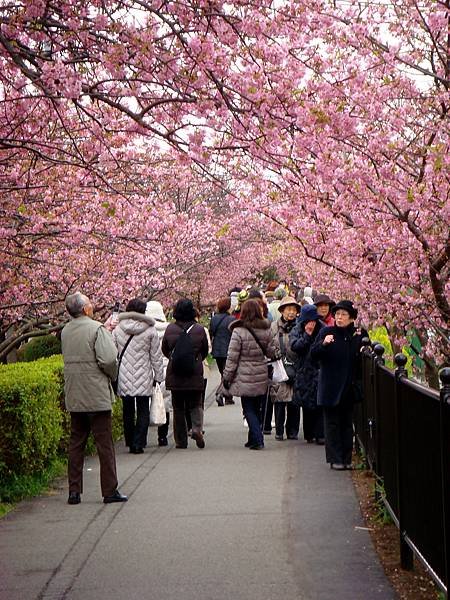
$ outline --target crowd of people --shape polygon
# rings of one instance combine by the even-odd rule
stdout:
[[[353,405],[362,399],[360,350],[367,331],[356,326],[357,310],[350,300],[335,303],[326,293],[316,294],[310,285],[295,297],[283,281],[273,289],[235,288],[218,300],[208,328],[199,323],[199,314],[190,298],[182,298],[174,305],[172,322],[168,322],[163,306],[154,300],[148,302],[135,298],[129,301],[124,312],[115,311],[104,325],[94,320],[91,301],[79,292],[66,298],[66,307],[72,318],[62,332],[62,349],[64,361],[66,407],[71,416],[71,433],[69,445],[69,504],[79,504],[82,491],[82,467],[88,434],[92,430],[99,455],[102,494],[104,503],[127,501],[118,489],[112,431],[111,409],[116,394],[122,399],[124,439],[131,454],[142,454],[148,442],[150,407],[156,385],[160,386],[164,397],[166,420],[163,415],[157,430],[158,446],[167,446],[171,410],[173,414],[173,435],[176,449],[186,449],[191,438],[201,450],[205,447],[203,416],[207,375],[207,356],[211,352],[221,375],[221,383],[216,392],[216,402],[219,407],[236,403],[234,397],[239,397],[248,431],[245,447],[251,450],[263,450],[265,436],[271,435],[274,421],[276,441],[298,440],[302,420],[304,441],[325,446],[325,458],[333,470],[351,469],[353,441]],[[277,363],[282,363],[283,377],[277,379],[270,373]]]

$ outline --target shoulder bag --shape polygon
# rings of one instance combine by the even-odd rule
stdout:
[[[245,326],[255,340],[257,344],[261,350],[268,364],[268,377],[275,383],[280,383],[288,381],[289,379],[283,364],[283,361],[280,359],[271,360],[266,357],[265,350],[262,345],[260,341],[254,332],[249,326]]]
[[[118,388],[118,384],[119,372],[123,356],[134,334],[130,335],[125,344],[119,356],[118,361],[118,365],[117,376],[115,380],[111,382],[114,393],[117,395]]]
[[[215,327],[214,332],[211,329],[211,333],[213,337],[215,336],[220,327],[220,326],[226,317],[229,316],[226,312],[222,317],[222,318],[218,320],[218,322]]]
[[[282,355],[281,359],[283,363],[285,369],[288,376],[288,381],[290,385],[293,385],[295,381],[296,371],[295,367],[295,363],[288,359],[287,355],[286,348],[284,341],[283,333],[279,331],[279,338],[280,348]]]

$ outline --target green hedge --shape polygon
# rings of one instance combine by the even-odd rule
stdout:
[[[64,409],[63,361],[61,355],[26,363],[17,363],[0,366],[0,502],[8,498],[7,490],[11,487],[11,483],[22,477],[26,478],[38,474],[66,455],[70,428],[70,415]],[[122,412],[121,401],[116,401],[113,408],[113,436],[115,440],[122,438]],[[94,453],[95,446],[90,436],[87,448],[87,453]]]
[[[28,342],[20,347],[17,352],[17,360],[26,362],[35,361],[41,358],[48,357],[61,354],[61,341],[56,335],[50,334],[49,335],[41,336],[33,338]]]
[[[39,471],[56,458],[59,444],[63,432],[62,425],[62,415],[59,404],[60,386],[54,368],[57,364],[53,358],[51,366],[43,361],[31,363],[18,363],[2,367],[0,371],[0,479],[7,478],[13,475],[29,475]]]

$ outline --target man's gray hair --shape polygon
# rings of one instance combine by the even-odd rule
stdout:
[[[81,317],[84,313],[83,309],[85,305],[89,303],[88,297],[79,292],[74,293],[66,296],[65,303],[66,308],[70,315],[74,318]]]

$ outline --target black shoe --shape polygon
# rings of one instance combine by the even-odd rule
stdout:
[[[176,444],[175,448],[176,447],[178,449],[187,449],[188,446],[187,443],[185,444]]]
[[[163,437],[165,438],[159,438],[158,441],[158,446],[161,447],[168,446],[168,442],[167,437]]]
[[[314,441],[314,439],[306,439],[306,441],[308,444],[312,444]]]
[[[325,443],[325,442],[324,438],[316,438],[315,443],[318,445],[324,445]]]
[[[144,449],[140,447],[134,447],[130,448],[130,453],[135,454],[140,454],[144,453]]]
[[[244,445],[244,447],[249,448],[252,444],[250,442],[246,442]]]
[[[251,450],[262,450],[264,449],[264,445],[262,444],[258,444],[260,445],[250,445],[249,448]]]
[[[79,504],[81,501],[80,493],[76,492],[70,492],[69,495],[68,500],[68,504],[73,505]]]
[[[283,441],[284,440],[284,436],[282,435],[275,435],[275,439],[279,441]]]
[[[263,431],[264,436],[265,435],[270,435],[272,434],[272,430],[267,430],[269,429]]]
[[[341,471],[346,470],[346,466],[344,464],[338,463],[331,463],[330,466],[330,468],[334,470],[338,470]]]
[[[115,502],[127,502],[128,500],[128,496],[125,496],[118,491],[120,490],[116,490],[111,496],[103,496],[103,504],[112,504]]]
[[[226,398],[225,399],[225,405],[234,405],[235,403],[235,402],[232,397],[228,397]]]
[[[287,435],[287,439],[290,440],[298,440],[298,435],[294,435],[296,434],[292,435]]]
[[[112,495],[104,497],[102,501],[106,504],[111,503],[124,502],[128,501],[128,497],[126,495],[122,495],[117,489]]]
[[[205,446],[205,442],[203,436],[204,435],[200,432],[193,432],[192,435],[192,440],[193,438],[196,442],[197,447],[203,449]]]
[[[222,395],[218,395],[217,397],[216,395],[216,400],[217,404],[219,407],[223,407],[224,405],[223,397]]]

